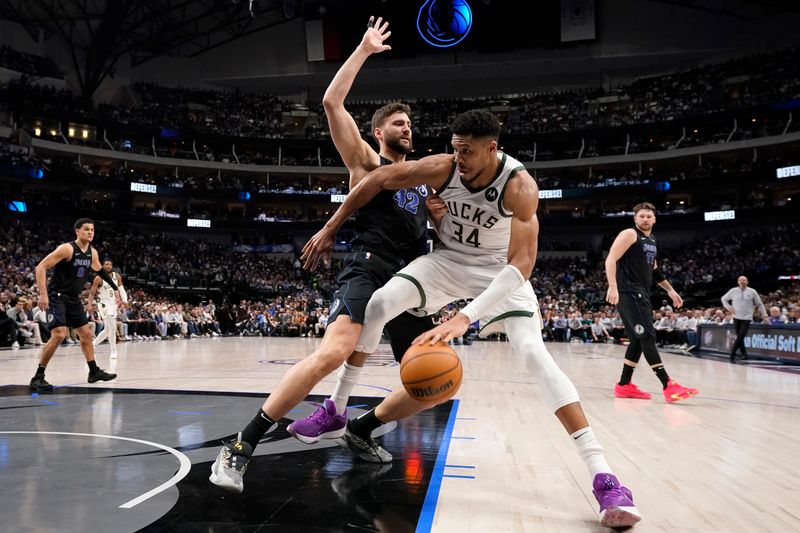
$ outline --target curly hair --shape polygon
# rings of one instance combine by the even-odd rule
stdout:
[[[460,135],[478,137],[482,138],[487,137],[496,140],[499,138],[501,127],[499,120],[496,115],[488,111],[482,110],[471,110],[457,116],[454,120],[451,127],[453,134]]]

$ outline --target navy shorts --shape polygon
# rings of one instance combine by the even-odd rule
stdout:
[[[78,328],[88,323],[87,315],[83,304],[79,298],[72,298],[65,296],[56,295],[51,298],[48,311],[48,325],[51,330],[58,327],[63,327]]]
[[[387,283],[401,267],[386,261],[376,254],[363,251],[357,251],[345,256],[344,268],[338,279],[339,287],[334,294],[329,313],[329,325],[340,315],[348,315],[353,322],[363,324],[366,306],[373,293]],[[405,352],[411,345],[413,339],[434,326],[431,315],[421,317],[408,313],[403,313],[386,324],[384,332],[389,339],[395,359],[399,362]]]
[[[649,295],[640,293],[629,293],[620,293],[617,307],[624,325],[626,334],[628,338],[637,338],[641,339],[649,337],[656,338],[656,333],[652,316],[652,306]]]

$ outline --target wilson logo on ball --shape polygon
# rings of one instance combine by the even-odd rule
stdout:
[[[434,387],[430,386],[424,388],[416,387],[410,387],[409,391],[412,396],[417,397],[428,397],[435,396],[452,388],[454,384],[452,380],[451,380],[438,387]]]

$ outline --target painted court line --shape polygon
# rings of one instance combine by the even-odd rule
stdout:
[[[437,501],[441,486],[445,466],[454,424],[459,405],[459,400],[453,400],[453,404],[447,424],[445,429],[431,477],[415,533],[429,533],[432,527]]]
[[[191,468],[191,462],[187,456],[181,452],[170,447],[154,442],[131,438],[109,435],[82,433],[60,432],[36,431],[0,431],[0,434],[21,434],[44,435],[57,435],[102,438],[133,442],[150,446],[155,447],[168,452],[177,457],[180,463],[180,467],[177,473],[170,479],[166,482],[143,494],[119,506],[119,508],[129,509],[160,493],[181,481],[189,472]]]

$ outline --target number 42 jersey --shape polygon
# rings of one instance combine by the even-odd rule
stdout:
[[[492,264],[506,264],[511,230],[511,219],[512,213],[504,208],[503,199],[508,183],[524,166],[520,162],[504,153],[498,152],[499,166],[496,174],[490,183],[482,187],[474,188],[465,183],[458,174],[455,163],[448,179],[438,193],[447,206],[448,212],[443,218],[439,234],[441,242],[438,246],[473,257],[467,259],[469,264],[491,265]]]

